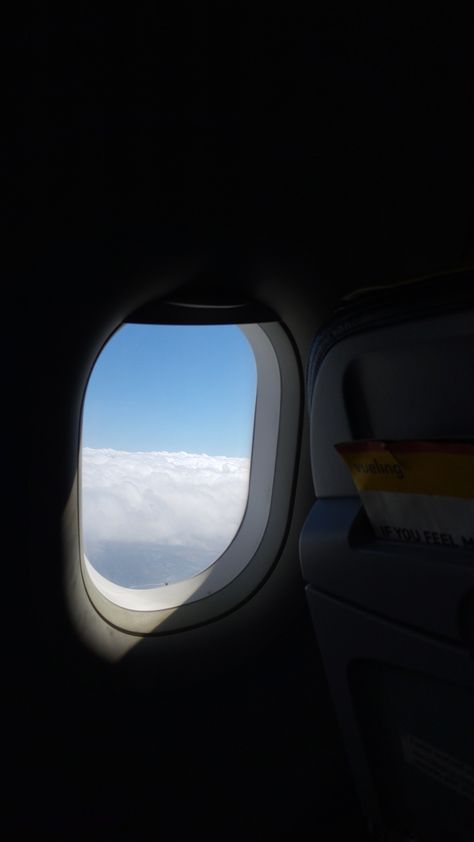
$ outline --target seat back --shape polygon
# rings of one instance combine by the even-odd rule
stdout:
[[[363,809],[373,825],[394,838],[441,842],[474,839],[474,549],[467,541],[463,548],[439,544],[385,541],[376,537],[349,471],[334,445],[361,440],[474,440],[474,277],[461,274],[367,293],[341,307],[329,325],[315,339],[309,360],[307,377],[313,481],[317,499],[302,530],[300,556],[310,610]]]

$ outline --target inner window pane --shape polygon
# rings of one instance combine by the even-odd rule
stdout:
[[[126,325],[116,332],[101,353],[92,372],[86,394],[83,417],[81,487],[83,548],[90,563],[104,578],[128,588],[149,588],[179,581],[203,571],[223,553],[237,533],[247,504],[256,392],[256,361],[250,344],[238,325],[210,326]]]

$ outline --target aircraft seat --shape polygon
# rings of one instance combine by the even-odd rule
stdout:
[[[314,339],[307,370],[312,472],[316,498],[300,536],[300,558],[312,619],[361,805],[376,839],[428,842],[471,842],[474,837],[474,548],[467,538],[463,547],[425,540],[384,540],[376,533],[348,468],[334,445],[368,441],[474,442],[474,307],[472,275],[462,274],[364,292],[341,305],[329,324]],[[462,462],[458,476],[463,476],[471,468]]]

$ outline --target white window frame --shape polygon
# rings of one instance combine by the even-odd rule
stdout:
[[[230,611],[247,599],[262,583],[275,563],[284,538],[290,510],[298,445],[301,403],[301,380],[294,350],[283,327],[277,322],[239,325],[252,346],[257,369],[257,387],[248,499],[241,525],[227,549],[206,570],[185,580],[151,589],[130,589],[111,582],[96,571],[86,557],[83,546],[81,499],[81,452],[78,469],[79,553],[82,590],[99,616],[114,629],[140,635],[147,635],[173,631],[208,622]],[[80,588],[75,576],[76,615]]]

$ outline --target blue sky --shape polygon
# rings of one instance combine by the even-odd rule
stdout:
[[[196,326],[124,325],[111,339],[98,358],[87,388],[83,418],[83,445],[87,447],[134,451],[180,451],[230,456],[250,456],[256,388],[256,368],[253,352],[243,332],[236,325]]]

